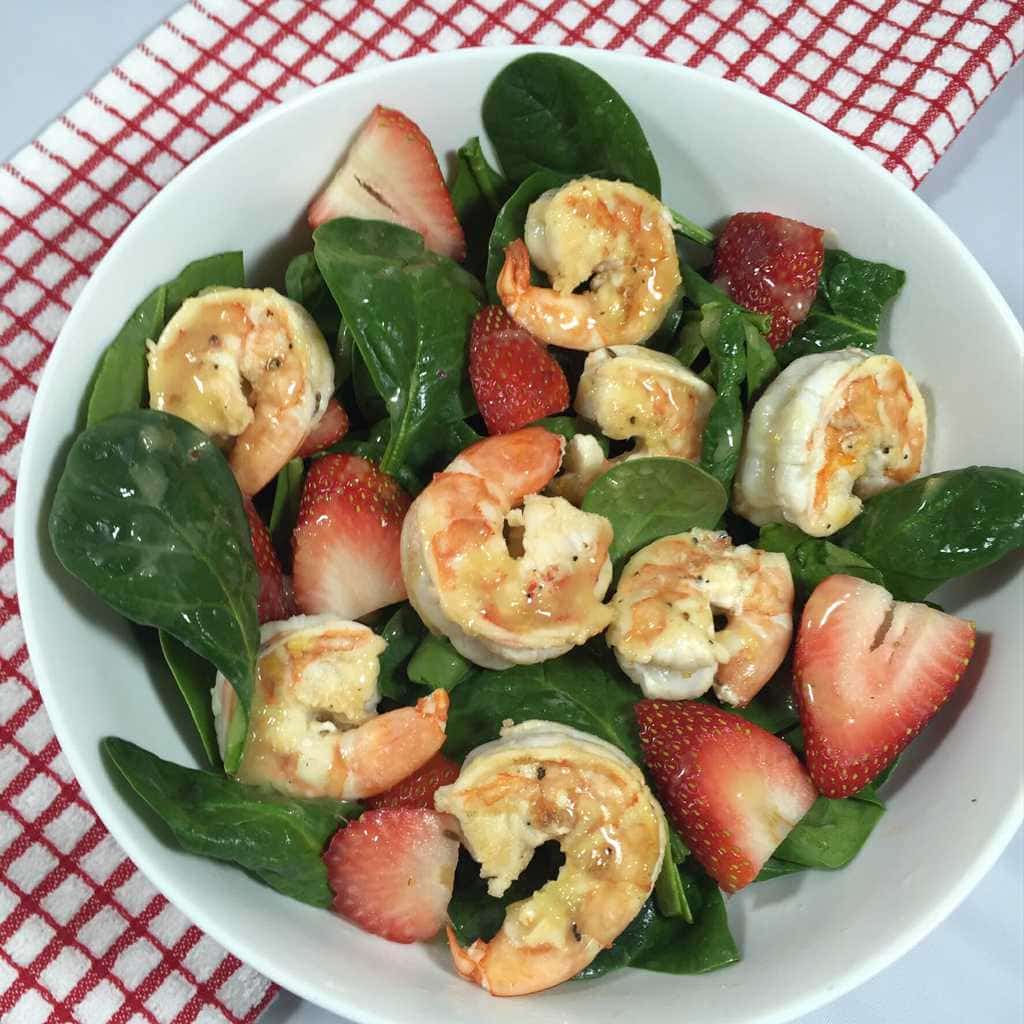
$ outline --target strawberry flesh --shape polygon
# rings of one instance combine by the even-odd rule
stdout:
[[[355,619],[405,598],[406,593],[401,571],[400,545],[401,525],[411,500],[392,478],[380,471],[372,462],[350,454],[331,454],[314,461],[304,482],[297,523],[293,536],[293,584],[297,608],[304,614],[332,613],[346,619]]]
[[[320,419],[304,440],[297,453],[297,458],[307,458],[343,439],[349,430],[349,419],[343,406],[335,399],[331,397]]]
[[[377,105],[349,150],[343,164],[309,209],[308,218],[311,228],[342,216],[385,221],[401,225],[420,233],[429,249],[460,262],[465,257],[465,239],[436,157],[428,139],[415,123],[399,111]]]
[[[817,794],[798,758],[784,741],[740,717],[708,704],[692,701],[641,700],[635,708],[644,757],[669,818],[704,869],[726,892],[735,892],[753,881],[770,855],[813,804]]]
[[[396,942],[408,943],[430,939],[442,928],[453,887],[459,844],[452,834],[456,819],[429,809],[406,807],[370,810],[335,834],[324,857],[335,911],[368,932]]]
[[[804,609],[796,642],[794,664],[795,694],[805,737],[807,763],[814,783],[824,796],[840,798],[852,795],[878,775],[910,742],[951,695],[970,659],[975,641],[975,625],[922,604],[896,602],[884,587],[844,575],[828,577],[814,590]]]
[[[259,624],[286,619],[291,615],[290,603],[281,566],[273,546],[269,531],[248,497],[242,498],[250,530],[251,540],[260,580],[260,588],[257,604]]]
[[[434,794],[438,788],[455,782],[460,772],[460,766],[439,752],[408,777],[385,792],[362,801],[367,808],[381,808],[412,807],[434,809]]]
[[[759,313],[771,315],[772,321],[768,341],[774,349],[788,340],[797,324],[807,316],[816,295],[824,258],[823,231],[798,221],[762,212],[734,214],[728,221],[716,244],[713,272],[714,282],[736,302]]]
[[[469,349],[469,375],[478,407],[490,434],[501,434],[515,431],[539,419],[562,411],[569,405],[569,388],[564,372],[556,360],[530,333],[516,323],[501,306],[491,306],[479,311],[472,324]]]

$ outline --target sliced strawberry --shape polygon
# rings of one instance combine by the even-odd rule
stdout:
[[[269,531],[248,497],[242,498],[249,525],[255,559],[260,578],[260,589],[257,606],[259,623],[287,619],[292,613],[281,566],[273,546]]]
[[[707,704],[690,701],[641,700],[635,708],[645,760],[659,792],[666,813],[689,848],[722,889],[732,893],[752,882],[769,856],[814,803],[817,794],[798,758],[784,741],[744,719]]]
[[[439,752],[415,772],[387,791],[362,801],[367,808],[415,807],[433,809],[434,805],[434,793],[438,788],[455,782],[460,772],[460,766]]]
[[[297,523],[293,536],[293,583],[296,607],[305,614],[332,613],[346,619],[355,619],[406,597],[401,571],[400,550],[401,525],[411,500],[391,477],[381,472],[372,462],[347,454],[329,454],[315,461],[304,482]]]
[[[297,453],[298,458],[307,458],[344,438],[349,428],[349,419],[343,406],[332,397],[328,403],[321,418],[303,442]]]
[[[469,376],[480,412],[491,435],[515,431],[539,419],[562,411],[569,405],[569,389],[563,370],[549,352],[499,306],[482,308],[472,323],[469,350]]]
[[[336,911],[366,931],[393,941],[407,943],[431,939],[441,929],[452,894],[459,844],[452,831],[456,819],[429,809],[404,807],[368,811],[335,834],[324,857]]]
[[[824,257],[823,230],[798,221],[763,212],[735,214],[729,219],[716,244],[713,272],[715,283],[726,291],[734,301],[756,312],[771,315],[772,321],[768,342],[776,349],[789,338],[797,324],[806,317],[816,294]]]
[[[465,239],[436,157],[427,138],[416,124],[399,111],[377,105],[349,150],[344,162],[325,189],[309,208],[308,219],[312,229],[333,218],[345,216],[386,221],[404,226],[421,233],[427,248],[461,262],[465,255]]]
[[[795,693],[805,737],[807,763],[812,777],[821,794],[836,798],[851,796],[880,773],[909,743],[951,695],[971,657],[975,641],[975,625],[922,604],[896,602],[883,587],[844,575],[835,575],[818,585],[805,606],[796,641],[794,665]]]

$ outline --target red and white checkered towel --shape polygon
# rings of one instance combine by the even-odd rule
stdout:
[[[39,375],[68,311],[97,262],[135,213],[189,161],[264,107],[359,68],[431,50],[512,43],[575,44],[644,53],[740,81],[787,103],[846,136],[911,186],[916,186],[1024,50],[1024,3],[999,0],[756,0],[375,0],[331,0],[316,5],[290,0],[193,0],[157,30],[0,172],[0,675],[0,1020],[7,1024],[55,1021],[203,1024],[253,1021],[274,997],[272,985],[204,936],[158,894],[118,848],[85,801],[59,750],[35,687],[20,624],[13,572],[12,513],[19,452]]]

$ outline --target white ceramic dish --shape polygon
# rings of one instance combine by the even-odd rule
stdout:
[[[280,285],[285,259],[309,246],[303,212],[358,125],[376,102],[401,108],[423,127],[439,154],[448,154],[480,128],[480,99],[496,72],[523,50],[489,48],[404,61],[341,80],[286,104],[233,134],[187,169],[146,207],[102,261],[68,319],[39,388],[21,463],[15,527],[18,593],[34,669],[59,740],[88,797],[114,836],[160,890],[213,937],[286,989],[365,1024],[512,1024],[603,1024],[624,1019],[680,1019],[692,1024],[765,1024],[787,1020],[843,994],[903,954],[951,911],[994,862],[1021,821],[1024,649],[1020,631],[1024,586],[1019,557],[948,588],[940,597],[950,609],[979,621],[978,653],[955,698],[911,749],[886,791],[890,808],[859,858],[840,874],[808,873],[755,886],[729,902],[731,921],[745,961],[727,970],[692,979],[629,970],[521,1000],[495,1000],[454,976],[444,945],[389,945],[328,914],[278,896],[231,867],[185,855],[154,836],[116,786],[99,756],[99,739],[114,733],[181,763],[196,763],[192,738],[172,695],[156,684],[126,624],[59,568],[49,549],[45,525],[50,495],[75,425],[75,415],[101,351],[140,298],[192,258],[227,249],[244,249],[250,282]],[[732,211],[767,209],[827,227],[843,248],[905,268],[909,278],[888,325],[887,340],[926,388],[933,416],[930,468],[1024,464],[1024,336],[993,284],[949,230],[908,190],[838,137],[786,108],[739,87],[661,62],[584,50],[571,51],[617,87],[644,124],[661,169],[666,200],[699,222],[713,223]]]

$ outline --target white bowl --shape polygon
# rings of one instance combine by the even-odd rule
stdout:
[[[838,874],[811,872],[754,886],[729,902],[730,919],[745,960],[719,973],[685,978],[631,970],[519,1000],[496,1000],[456,977],[443,944],[396,946],[365,934],[335,916],[281,897],[232,867],[185,854],[155,838],[115,785],[98,753],[100,738],[118,734],[177,762],[196,763],[194,742],[172,692],[157,687],[128,625],[58,567],[45,534],[49,498],[75,426],[75,416],[100,353],[140,298],[192,258],[227,249],[244,249],[250,282],[281,285],[284,260],[310,245],[303,212],[374,103],[400,107],[421,125],[440,154],[450,154],[471,134],[481,134],[480,101],[490,81],[521,49],[466,50],[391,64],[319,88],[240,129],[189,167],[144,209],[102,261],[67,321],[38,391],[22,459],[15,525],[18,593],[34,669],[58,738],[86,794],[115,838],[159,889],[212,937],[289,990],[359,1022],[566,1024],[675,1019],[694,1024],[765,1024],[792,1018],[841,995],[905,953],[957,905],[1001,853],[1022,818],[1022,579],[1017,558],[946,589],[940,600],[979,623],[978,653],[955,698],[911,749],[887,789],[889,809],[858,859]],[[659,61],[574,49],[571,54],[605,76],[639,115],[660,165],[667,202],[699,222],[713,223],[734,210],[770,210],[830,228],[832,244],[907,269],[908,281],[891,317],[886,340],[927,389],[935,418],[929,468],[1024,464],[1022,332],[994,286],[957,239],[921,201],[848,143],[799,114],[740,87]]]

